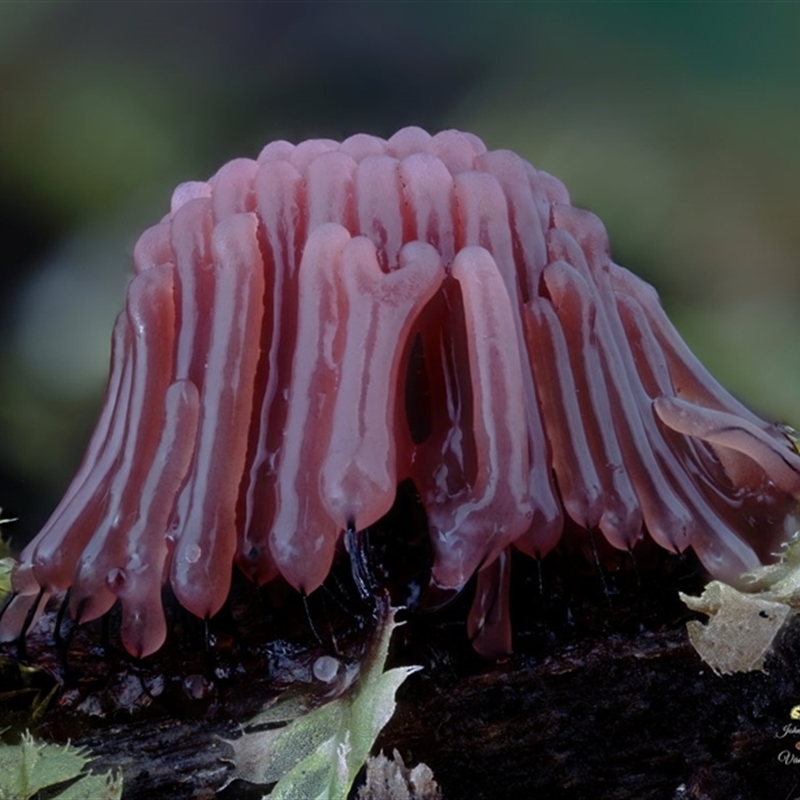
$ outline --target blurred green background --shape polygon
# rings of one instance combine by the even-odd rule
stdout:
[[[729,388],[765,416],[800,424],[800,47],[800,3],[298,2],[279,3],[136,3],[0,2],[0,248],[0,503],[4,515],[22,518],[9,529],[19,545],[43,523],[76,467],[97,414],[106,372],[112,319],[121,305],[131,249],[139,231],[163,215],[174,183],[206,177],[231,156],[256,155],[263,144],[275,138],[342,137],[361,130],[387,136],[402,125],[472,130],[491,147],[509,147],[566,182],[575,203],[595,211],[609,228],[614,258],[655,283],[672,318],[700,357]]]

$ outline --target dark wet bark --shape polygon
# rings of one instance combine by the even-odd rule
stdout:
[[[800,796],[800,764],[782,764],[778,757],[784,751],[800,756],[795,746],[800,735],[775,738],[791,720],[790,709],[800,702],[800,636],[794,627],[767,666],[770,672],[718,677],[702,664],[681,631],[606,639],[563,648],[539,663],[513,661],[454,682],[443,672],[420,675],[402,693],[401,711],[388,726],[379,743],[398,748],[407,761],[412,758],[429,763],[446,797],[457,798],[666,798],[795,798]]]
[[[680,574],[672,582],[639,582],[634,592],[619,591],[618,574],[609,572],[591,588],[580,574],[570,573],[582,588],[569,596],[565,580],[551,584],[547,604],[520,606],[536,574],[530,573],[517,587],[516,655],[504,663],[486,664],[472,654],[464,641],[464,608],[455,607],[450,615],[416,618],[397,632],[391,663],[425,663],[400,690],[398,712],[382,734],[378,747],[397,748],[408,765],[423,761],[431,767],[446,799],[519,798],[725,798],[800,798],[800,765],[780,762],[783,750],[800,758],[800,734],[778,738],[800,698],[800,629],[791,625],[767,664],[768,672],[719,677],[706,667],[689,645],[683,625],[685,612],[675,599],[675,583],[683,586]],[[179,651],[142,665],[119,657],[119,649],[90,647],[90,628],[72,641],[65,684],[35,729],[37,736],[86,745],[97,755],[96,769],[121,768],[125,777],[125,798],[260,798],[266,788],[235,782],[219,796],[214,793],[227,779],[229,750],[221,739],[236,737],[240,722],[248,720],[281,683],[306,675],[320,648],[277,643],[247,660],[218,652],[189,656]],[[2,677],[6,686],[20,683],[9,666]],[[30,680],[46,689],[53,681],[42,674]],[[37,641],[31,640],[28,653],[37,655]],[[50,656],[49,672],[58,672]],[[3,716],[14,716],[7,704]]]

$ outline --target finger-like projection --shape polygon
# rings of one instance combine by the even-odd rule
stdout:
[[[114,329],[110,380],[100,421],[76,477],[45,527],[21,554],[0,626],[0,636],[11,640],[33,622],[49,596],[70,590],[69,607],[77,621],[95,619],[120,602],[123,645],[139,658],[158,650],[168,634],[161,598],[165,583],[184,607],[200,618],[214,616],[226,601],[234,568],[260,584],[280,576],[300,592],[311,593],[326,579],[344,530],[367,530],[392,509],[400,482],[412,481],[426,512],[433,559],[431,582],[440,588],[459,590],[477,571],[477,588],[467,627],[478,651],[491,656],[510,649],[508,594],[511,548],[539,558],[558,545],[567,516],[580,528],[599,531],[616,549],[630,550],[646,535],[671,552],[692,548],[711,574],[731,581],[768,558],[794,530],[800,486],[800,458],[780,429],[762,421],[725,392],[690,353],[664,314],[653,289],[611,261],[605,229],[594,215],[571,206],[564,186],[509,151],[490,152],[471,134],[403,129],[386,141],[370,136],[269,144],[255,160],[237,159],[208,180],[177,187],[169,214],[139,238],[126,305]]]

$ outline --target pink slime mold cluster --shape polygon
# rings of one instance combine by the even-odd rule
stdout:
[[[0,623],[0,636],[12,640],[38,614],[49,596],[70,589],[70,610],[83,623],[121,604],[121,642],[136,657],[154,653],[168,636],[161,591],[168,582],[179,603],[200,618],[213,616],[227,600],[234,565],[259,584],[281,576],[298,591],[311,593],[327,578],[342,531],[367,529],[389,512],[399,482],[411,479],[425,508],[434,558],[431,579],[436,586],[457,590],[479,572],[468,628],[479,651],[493,655],[510,647],[508,592],[510,547],[540,558],[558,544],[567,516],[580,528],[597,529],[614,547],[628,551],[646,534],[670,552],[692,548],[712,575],[731,580],[760,563],[793,531],[800,484],[800,459],[778,427],[763,422],[723,390],[689,351],[665,316],[652,288],[610,260],[606,230],[593,214],[574,208],[562,183],[508,151],[490,151],[473,134],[403,129],[387,140],[360,134],[343,141],[273,142],[254,160],[234,159],[206,182],[184,183],[174,191],[170,213],[140,237],[126,304],[114,328],[110,378],[104,408],[82,465],[50,521],[23,552],[13,576],[14,593]]]

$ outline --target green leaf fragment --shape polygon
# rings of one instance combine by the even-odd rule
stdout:
[[[693,610],[709,615],[710,619],[706,625],[694,619],[686,624],[690,641],[704,661],[718,674],[725,674],[764,669],[764,659],[776,635],[789,615],[790,608],[783,603],[770,601],[756,595],[745,594],[723,583],[715,581],[709,584],[701,597],[697,598],[681,594],[681,599]]]
[[[738,589],[718,581],[709,582],[700,598],[680,594],[681,600],[691,609],[710,616],[706,624],[693,620],[686,624],[691,642],[703,660],[718,674],[764,669],[764,660],[779,632],[787,621],[800,610],[800,537],[796,536],[786,547],[779,562],[773,565],[763,566],[743,576]]]
[[[14,564],[14,560],[11,558],[0,558],[0,600],[1,602],[11,590],[11,575]]]
[[[362,662],[360,679],[348,693],[314,710],[304,713],[303,703],[292,697],[259,714],[249,725],[292,719],[284,727],[255,733],[247,733],[231,744],[234,750],[235,777],[258,783],[276,783],[269,796],[270,800],[344,800],[362,766],[366,761],[380,732],[394,713],[396,691],[406,678],[420,667],[401,667],[384,672],[391,636],[396,626],[394,609],[389,609],[374,646]]]
[[[11,590],[11,574],[16,560],[11,556],[11,551],[8,541],[4,539],[0,535],[0,602]],[[2,534],[2,525],[16,520],[9,518],[0,518],[0,534]],[[0,517],[2,517],[2,509],[0,509]]]
[[[343,712],[343,704],[337,700],[298,718],[285,728],[278,731],[266,732],[280,734],[275,738],[260,780],[267,783],[279,781],[282,777],[299,764],[306,762],[304,769],[308,771],[313,763],[313,756],[318,751],[323,750],[330,738],[346,724]]]
[[[70,781],[76,781],[53,797],[62,800],[119,800],[122,792],[122,779],[109,773],[102,775],[82,775],[89,761],[84,750],[65,745],[36,743],[30,733],[26,732],[18,745],[0,745],[0,800],[28,800],[43,789]]]
[[[90,774],[86,775],[56,796],[55,800],[119,800],[122,796],[122,778],[120,773],[109,773],[102,774]]]

